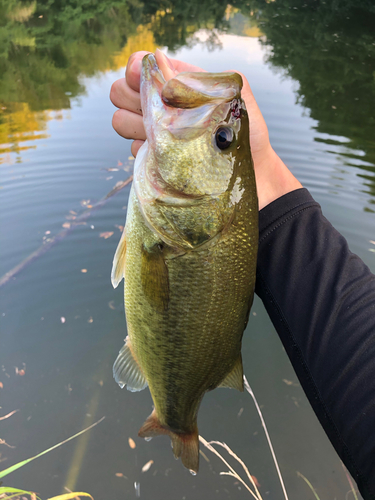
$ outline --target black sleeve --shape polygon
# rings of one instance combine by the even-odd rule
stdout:
[[[299,189],[276,200],[260,212],[260,236],[257,273],[256,292],[261,298],[286,350],[303,388],[317,416],[338,454],[356,481],[364,500],[375,500],[375,277],[359,257],[349,251],[345,238],[335,230],[322,214],[321,209],[306,189]]]

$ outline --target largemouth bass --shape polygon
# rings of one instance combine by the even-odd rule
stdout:
[[[248,320],[254,292],[258,233],[258,206],[254,173],[249,141],[249,121],[244,102],[241,98],[242,78],[238,73],[181,73],[166,82],[153,54],[148,54],[143,58],[141,76],[141,102],[147,139],[136,158],[125,229],[115,255],[112,272],[112,282],[115,287],[125,277],[125,304],[128,335],[114,365],[114,377],[121,387],[127,386],[130,391],[140,391],[148,385],[154,404],[154,410],[139,431],[139,436],[147,438],[163,434],[170,436],[175,457],[181,457],[184,466],[196,474],[199,464],[199,449],[197,415],[200,403],[205,393],[220,386],[243,390],[243,371],[241,355],[241,339]]]

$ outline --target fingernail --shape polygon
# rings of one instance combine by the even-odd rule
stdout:
[[[171,70],[175,71],[175,69],[172,63],[168,57],[159,49],[156,49],[156,51],[160,53],[164,59],[168,66]]]

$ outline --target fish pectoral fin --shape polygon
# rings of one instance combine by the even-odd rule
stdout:
[[[142,247],[141,267],[141,276],[142,288],[145,295],[150,304],[159,312],[163,312],[168,309],[169,301],[169,283],[168,268],[165,262],[162,251],[159,247],[159,245],[155,245],[150,252],[146,248]]]
[[[115,380],[122,389],[126,385],[128,390],[132,392],[140,391],[147,387],[148,383],[142,371],[131,350],[131,345],[129,337],[127,336],[125,344],[120,351],[113,367],[113,373]]]
[[[113,261],[111,276],[111,281],[114,288],[116,288],[121,281],[125,275],[125,267],[126,245],[126,239],[125,228],[122,235],[122,236],[116,250],[115,255]]]
[[[167,427],[163,427],[160,422],[154,409],[141,428],[138,433],[138,436],[144,438],[150,437],[151,438],[160,435],[169,435],[172,443],[173,452],[176,459],[180,458],[184,466],[195,473],[197,473],[199,468],[199,442],[198,429],[196,423],[195,424],[192,432],[186,433],[173,431]]]
[[[244,391],[243,372],[242,358],[241,353],[235,364],[232,370],[224,379],[219,385],[218,387],[222,387],[233,388],[238,390],[242,393]]]

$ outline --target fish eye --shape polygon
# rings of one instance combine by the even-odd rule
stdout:
[[[221,127],[219,128],[218,128],[215,134],[215,138],[216,144],[220,150],[222,150],[226,149],[232,144],[234,137],[234,133],[232,128],[228,127]]]

